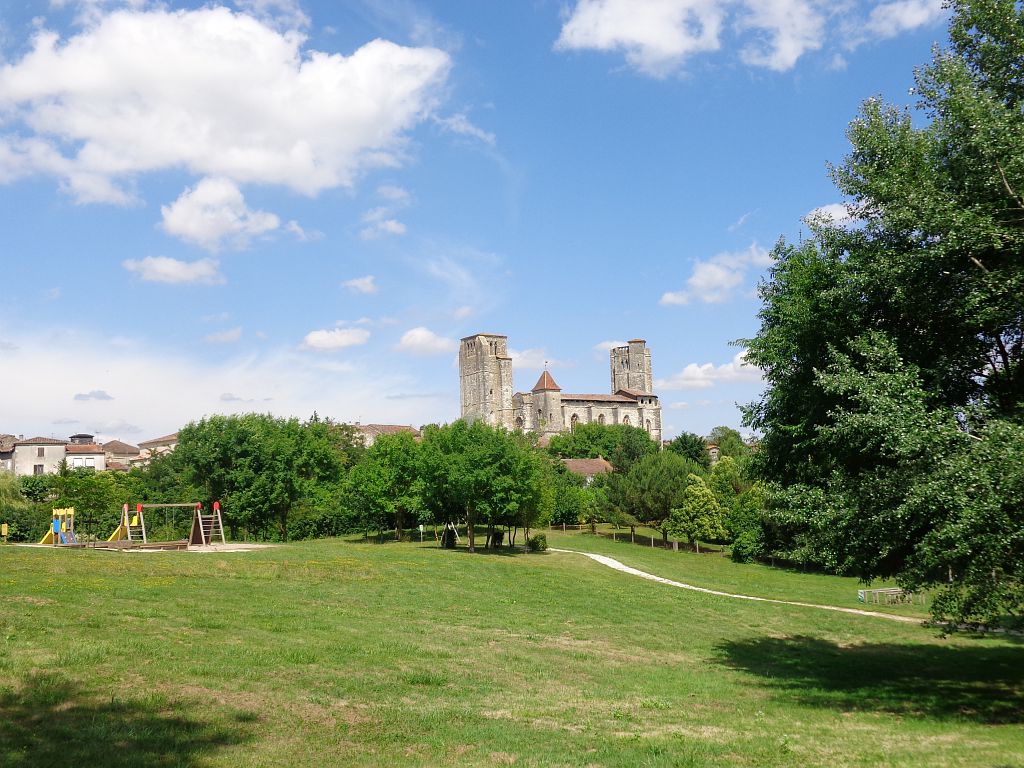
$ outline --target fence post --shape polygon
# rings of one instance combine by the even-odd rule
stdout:
[[[673,546],[673,551],[678,551],[678,541],[674,541],[672,542]]]

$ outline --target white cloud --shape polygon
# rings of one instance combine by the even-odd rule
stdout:
[[[382,206],[368,211],[363,214],[362,221],[368,225],[360,231],[360,237],[364,240],[376,239],[384,235],[404,235],[406,231],[406,226],[395,218],[391,218],[393,211],[391,207]]]
[[[847,206],[842,203],[832,203],[814,209],[804,216],[805,221],[820,220],[841,227],[847,226],[857,221],[856,217],[851,215]]]
[[[867,41],[866,31],[873,38],[892,37],[943,18],[942,0],[898,0],[876,4],[865,19],[864,4],[818,0],[616,0],[578,0],[565,20],[555,47],[559,50],[589,50],[623,53],[629,65],[641,73],[662,78],[681,69],[692,56],[720,51],[724,44],[737,44],[741,60],[752,66],[781,71],[791,70],[802,56],[832,43],[852,49]]]
[[[628,342],[615,340],[606,340],[594,345],[593,349],[595,352],[595,358],[599,360],[603,360],[607,361],[609,353],[612,349],[619,347],[626,346]]]
[[[738,20],[739,29],[762,30],[765,34],[761,40],[745,45],[740,56],[746,63],[779,71],[790,70],[805,52],[821,48],[824,37],[825,18],[810,0],[748,0],[745,4],[748,14]]]
[[[375,282],[375,276],[371,275],[367,275],[362,277],[350,279],[342,282],[341,285],[354,292],[365,294],[372,294],[378,292],[378,287]]]
[[[317,230],[306,231],[296,220],[289,220],[284,228],[288,232],[294,235],[298,241],[305,242],[323,239],[324,233]]]
[[[242,327],[237,327],[209,334],[204,337],[204,341],[212,343],[232,343],[238,341],[242,335]]]
[[[397,346],[397,350],[417,355],[426,356],[448,354],[458,349],[458,342],[454,339],[443,337],[424,327],[415,327],[404,333]]]
[[[240,189],[229,178],[202,178],[195,187],[187,188],[172,205],[161,207],[163,219],[163,229],[169,234],[213,252],[217,252],[225,242],[238,249],[247,247],[250,239],[278,228],[280,224],[278,217],[271,213],[249,210]]]
[[[509,349],[509,355],[512,359],[512,365],[514,370],[539,370],[546,367],[550,368],[564,366],[563,362],[549,357],[545,348],[531,348],[530,349],[518,350]]]
[[[454,309],[453,316],[457,319],[465,319],[475,314],[475,309],[469,305],[464,305]]]
[[[770,253],[763,248],[754,243],[744,251],[719,253],[707,260],[698,260],[695,265],[684,290],[664,293],[659,302],[664,305],[686,305],[696,300],[705,303],[722,303],[732,298],[737,288],[744,283],[748,272],[752,269],[762,269],[772,264]]]
[[[883,38],[894,37],[902,33],[935,23],[944,18],[948,13],[942,0],[896,0],[877,5],[870,13],[866,27],[867,31]]]
[[[496,137],[494,133],[486,131],[473,124],[464,113],[459,113],[446,117],[441,117],[435,116],[434,120],[445,129],[456,134],[473,138],[491,146],[496,145]]]
[[[73,402],[75,419],[104,440],[126,435],[130,429],[142,439],[168,434],[209,414],[253,410],[306,419],[314,412],[342,421],[418,424],[449,421],[458,415],[458,389],[455,383],[434,399],[389,399],[389,395],[439,391],[435,382],[418,380],[406,372],[388,367],[386,361],[374,361],[372,371],[328,355],[314,355],[296,348],[271,348],[211,356],[205,347],[184,347],[176,352],[147,342],[131,348],[113,346],[106,339],[62,327],[50,331],[12,332],[0,324],[0,336],[11,339],[19,349],[10,354],[11,369],[47,372],[45,376],[10,377],[0,402],[0,423],[5,431],[17,434],[49,434],[55,416],[64,415],[72,392],[86,393],[104,382],[119,381],[115,402],[87,401]],[[255,401],[255,405],[220,399],[226,393]],[[139,376],[144,371],[160,371],[160,376]]]
[[[711,0],[651,0],[641,3],[630,0],[580,0],[563,26],[555,48],[562,50],[622,51],[631,65],[643,73],[654,76],[665,76],[679,67],[688,56],[698,53],[718,50],[720,46],[720,34],[725,15],[725,4]]]
[[[213,259],[202,259],[191,262],[183,261],[168,257],[147,257],[140,260],[124,260],[121,265],[126,269],[138,275],[143,281],[165,283],[185,283],[220,284],[226,282],[219,271],[219,263]]]
[[[118,10],[105,15],[66,40],[48,29],[38,32],[27,55],[0,68],[0,113],[6,133],[0,134],[0,182],[31,174],[50,174],[81,202],[131,202],[131,180],[141,173],[180,168],[201,176],[224,177],[238,183],[281,185],[310,196],[326,188],[350,185],[365,168],[398,165],[406,132],[429,116],[438,100],[451,63],[448,54],[436,49],[404,47],[378,38],[347,56],[307,50],[300,32],[281,32],[256,18],[220,6],[189,10]]]
[[[762,381],[761,370],[745,361],[746,350],[736,354],[731,362],[716,366],[712,363],[699,364],[693,363],[689,364],[681,371],[667,378],[655,381],[655,388],[662,390],[680,390],[707,389],[721,383],[758,383]]]
[[[684,401],[680,401],[678,402],[673,402],[668,404],[668,408],[671,410],[686,410],[690,408],[690,404]]]
[[[364,328],[336,328],[310,331],[304,338],[302,346],[306,348],[321,351],[334,351],[352,346],[356,346],[364,344],[369,340],[370,332]]]

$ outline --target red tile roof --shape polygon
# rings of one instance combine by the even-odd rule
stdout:
[[[570,400],[621,403],[636,403],[635,398],[614,394],[563,394],[561,399],[563,403]]]
[[[36,437],[25,440],[20,440],[15,443],[15,445],[66,445],[68,441],[51,438],[41,437]]]
[[[129,455],[137,455],[140,450],[138,447],[115,439],[104,443],[102,447],[105,452],[114,454]]]
[[[66,452],[69,454],[102,454],[103,450],[98,444],[70,444],[66,446]]]
[[[561,391],[561,389],[556,383],[553,378],[547,370],[545,370],[540,377],[531,391],[533,392],[544,391]]]
[[[171,434],[145,441],[140,442],[139,446],[142,447],[150,446],[173,443],[176,443],[178,439],[178,433],[176,432]]]

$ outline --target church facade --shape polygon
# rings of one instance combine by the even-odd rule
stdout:
[[[659,444],[662,438],[662,418],[660,401],[654,393],[650,351],[642,339],[631,340],[626,345],[610,349],[610,394],[564,393],[548,371],[544,371],[530,392],[514,392],[512,381],[512,360],[508,353],[506,335],[480,333],[461,339],[459,356],[461,411],[462,419],[480,419],[492,425],[520,431],[533,431],[547,437],[571,429],[580,423],[626,424],[642,428]]]

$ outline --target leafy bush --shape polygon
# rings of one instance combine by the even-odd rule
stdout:
[[[733,561],[740,563],[746,563],[751,562],[762,554],[763,545],[758,531],[752,530],[747,530],[740,534],[733,543],[731,549],[731,557]]]
[[[545,533],[538,533],[527,540],[527,547],[530,552],[536,552],[545,551],[548,547],[548,545]]]

